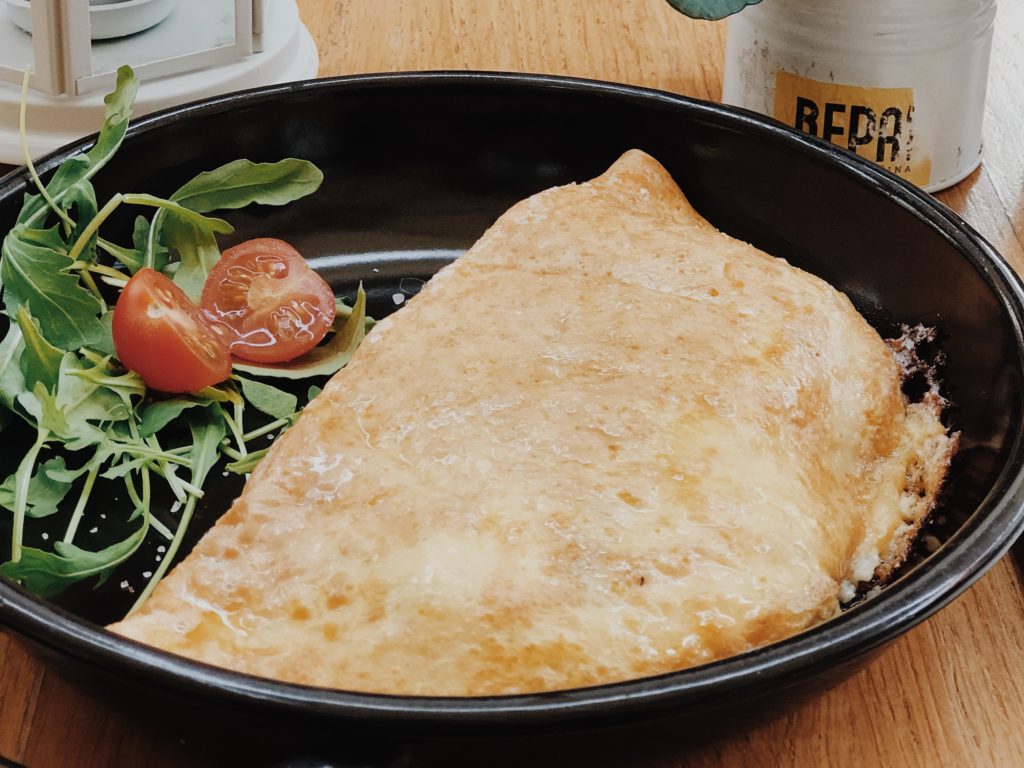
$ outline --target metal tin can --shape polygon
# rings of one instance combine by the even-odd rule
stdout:
[[[730,19],[727,40],[723,101],[770,115],[787,124],[830,141],[871,160],[930,192],[947,187],[967,177],[981,163],[982,123],[996,0],[763,0]]]

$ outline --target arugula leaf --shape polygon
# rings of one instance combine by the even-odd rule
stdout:
[[[128,270],[132,275],[144,266],[144,254],[134,248],[129,248],[104,240],[100,241],[100,247],[129,269]],[[148,226],[148,222],[143,217],[139,216],[136,221],[141,220]]]
[[[11,532],[11,561],[16,562],[21,559],[24,528],[28,503],[28,491],[31,478],[40,452],[49,437],[47,430],[41,427],[37,427],[35,441],[20,461],[14,477],[14,494],[13,517]],[[38,384],[37,389],[42,387]]]
[[[243,159],[230,162],[214,170],[201,173],[176,191],[170,199],[194,211],[204,213],[216,210],[237,209],[253,203],[268,205],[283,205],[315,192],[322,183],[323,174],[315,165],[307,161],[293,158],[287,158],[275,163],[256,163]]]
[[[133,273],[143,266],[145,257],[150,247],[150,235],[155,223],[151,224],[145,217],[139,215],[136,219],[133,231],[133,245],[142,258],[138,267],[133,269]],[[152,245],[154,250],[153,257],[153,268],[162,272],[170,262],[170,256],[167,248],[160,243],[158,237]],[[134,265],[127,265],[131,270]]]
[[[67,471],[63,457],[55,457],[41,464],[29,481],[26,516],[32,518],[44,518],[57,512],[58,506],[72,486],[72,480],[67,475],[76,475]],[[0,506],[14,512],[16,500],[16,483],[17,473],[12,473],[0,485]]]
[[[346,304],[342,299],[335,297],[336,312],[334,321],[330,330],[335,333],[341,330],[345,322],[354,310]],[[367,315],[364,319],[364,333],[368,333],[377,322],[373,317]]]
[[[16,397],[28,391],[25,382],[21,369],[20,360],[24,347],[21,331],[16,323],[12,323],[7,334],[0,344],[0,401],[10,411],[15,410]]]
[[[43,383],[37,383],[31,392],[24,393],[17,398],[18,403],[34,418],[38,429],[46,431],[64,442],[64,446],[67,450],[74,451],[104,442],[105,437],[104,432],[89,422],[86,417],[86,412],[75,409],[69,412],[57,402],[57,396],[47,391]]]
[[[181,264],[173,276],[174,282],[195,302],[199,301],[205,281],[213,267],[220,258],[220,251],[213,234],[196,226],[189,220],[173,215],[169,215],[164,218],[162,233],[163,242],[177,254]]]
[[[747,6],[759,3],[762,0],[666,0],[672,7],[690,17],[695,19],[718,20],[740,11]]]
[[[220,385],[205,387],[194,395],[204,401],[220,403],[231,403],[237,405],[244,405],[244,400],[231,383],[229,381]]]
[[[235,474],[244,475],[252,472],[260,461],[265,457],[270,448],[265,448],[256,451],[250,452],[240,459],[225,465],[225,470]]]
[[[179,416],[187,409],[206,404],[196,399],[174,398],[153,402],[144,409],[139,427],[139,433],[141,437],[148,437],[154,435]]]
[[[54,554],[31,547],[22,548],[20,561],[0,564],[0,574],[21,583],[28,590],[44,598],[48,598],[60,593],[72,584],[94,575],[100,576],[100,585],[115,567],[132,555],[144,540],[149,527],[149,516],[144,514],[143,525],[126,539],[95,553],[61,541],[54,542]]]
[[[123,201],[128,204],[144,205],[166,210],[169,216],[184,219],[194,226],[206,232],[222,234],[231,234],[235,228],[225,220],[213,217],[209,217],[182,206],[175,202],[144,193],[132,193],[123,195]]]
[[[47,477],[56,482],[72,484],[79,477],[91,468],[91,462],[87,462],[86,464],[76,469],[69,468],[55,465],[51,466],[47,466],[46,473]]]
[[[193,445],[190,456],[192,463],[190,483],[200,488],[206,476],[218,459],[221,442],[226,435],[226,426],[219,407],[208,407],[198,411],[192,411],[184,415],[192,436]]]
[[[265,383],[242,377],[237,377],[237,381],[240,383],[243,395],[250,404],[262,412],[277,419],[282,419],[290,417],[296,412],[298,401],[296,396]]]
[[[116,355],[116,350],[113,344],[112,331],[113,311],[107,311],[100,316],[99,323],[102,330],[98,337],[92,340],[89,346],[90,349],[103,355],[112,357]]]
[[[75,376],[92,382],[98,386],[103,386],[116,393],[127,406],[132,407],[130,396],[143,396],[146,391],[146,387],[141,376],[134,372],[123,368],[119,364],[114,362],[112,354],[99,357],[92,355],[87,355],[88,361],[92,363],[92,367],[81,367],[73,372]]]
[[[37,383],[33,390],[24,392],[18,395],[17,404],[27,412],[37,426],[41,429],[45,420],[45,429],[51,431],[51,425],[56,425],[61,429],[57,433],[58,437],[68,428],[60,410],[56,408],[53,395],[47,391],[41,383]]]
[[[59,204],[66,197],[72,198],[68,205],[61,204],[62,208],[70,207],[70,202],[82,200],[82,193],[78,191],[72,192],[73,188],[89,179],[105,165],[118,149],[127,130],[132,108],[139,84],[131,68],[123,65],[118,69],[115,89],[104,98],[105,109],[104,120],[96,143],[87,153],[70,158],[62,163],[46,187],[52,199]],[[16,223],[28,226],[40,220],[48,210],[48,205],[42,195],[27,195],[23,208]],[[82,222],[87,221],[83,216]]]
[[[65,206],[60,204],[63,197],[68,194],[70,189],[84,177],[89,165],[89,159],[84,154],[74,156],[62,163],[46,186],[46,190],[61,210],[65,210]],[[15,225],[31,226],[42,221],[50,211],[49,204],[42,194],[26,194],[24,198],[24,204]]]
[[[22,237],[29,243],[49,248],[65,256],[68,254],[68,247],[61,235],[58,226],[54,226],[46,229],[40,229],[24,228],[22,231]]]
[[[188,409],[199,406],[209,406],[214,403],[221,403],[228,402],[238,404],[244,403],[238,394],[232,389],[223,389],[219,387],[208,387],[193,395],[184,395],[155,401],[147,405],[143,411],[139,427],[139,433],[141,437],[149,437],[158,432]]]
[[[148,461],[146,458],[137,458],[133,459],[124,459],[120,464],[116,464],[98,475],[105,479],[117,479],[122,478],[135,471]]]
[[[132,397],[142,397],[147,390],[140,376],[130,371],[114,375],[108,357],[92,367],[85,367],[76,356],[68,354],[62,363],[60,380],[57,392],[56,403],[70,422],[87,421],[106,422],[127,420],[132,416],[133,408]]]
[[[0,279],[3,283],[5,303],[8,313],[15,313],[20,306],[27,305],[46,339],[61,350],[72,350],[89,345],[105,331],[98,318],[103,306],[96,297],[80,285],[78,278],[64,271],[71,265],[66,255],[43,243],[51,238],[43,231],[16,227],[5,237],[0,254]]]
[[[16,310],[16,320],[24,341],[24,350],[21,356],[20,366],[26,388],[31,389],[40,381],[49,391],[56,391],[60,375],[60,368],[64,353],[51,345],[41,334],[37,324],[30,314],[27,307],[23,305]]]
[[[98,205],[94,187],[87,181],[83,180],[69,188],[61,203],[62,207],[69,212],[74,209],[76,224],[69,238],[69,242],[74,243],[83,234],[89,223],[98,215]],[[79,260],[94,262],[98,235],[93,233],[78,256]]]
[[[307,353],[291,361],[272,364],[245,363],[237,362],[233,365],[233,370],[263,377],[297,379],[330,375],[336,372],[346,365],[365,336],[365,317],[366,296],[361,284],[357,292],[356,302],[350,314],[340,329],[328,343],[314,348]]]
[[[146,258],[150,245],[149,238],[152,225],[144,216],[138,215],[135,220],[133,231],[133,247],[122,246],[104,239],[98,241],[99,246],[127,268],[129,273],[133,274],[146,265]],[[171,262],[168,250],[155,242],[152,268],[158,271],[165,271]],[[163,218],[159,213],[156,218]]]

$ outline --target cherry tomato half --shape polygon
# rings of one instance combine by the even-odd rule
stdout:
[[[227,379],[231,371],[231,360],[227,347],[186,294],[166,276],[149,268],[139,270],[123,288],[114,310],[112,333],[117,356],[125,367],[138,373],[150,388],[166,392],[193,392]]]
[[[293,247],[281,240],[270,238],[259,238],[244,242],[225,251],[207,278],[200,302],[201,309],[227,343],[231,353],[238,358],[255,362],[270,363],[290,360],[310,350],[324,338],[335,317],[335,298],[331,288]]]

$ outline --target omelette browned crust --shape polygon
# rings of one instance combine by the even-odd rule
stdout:
[[[840,293],[814,277],[717,231],[692,209],[665,170],[649,156],[633,150],[594,181],[547,190],[514,206],[457,262],[441,271],[402,311],[377,325],[355,356],[262,461],[233,507],[157,588],[147,605],[112,630],[188,657],[267,677],[342,689],[420,695],[485,695],[569,688],[650,675],[708,662],[789,636],[836,613],[840,593],[890,567],[935,499],[953,444],[937,417],[937,403],[907,404],[894,354]]]

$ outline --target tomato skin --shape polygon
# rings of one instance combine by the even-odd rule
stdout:
[[[123,289],[114,309],[112,335],[118,358],[125,367],[139,374],[149,388],[170,393],[193,392],[228,379],[231,372],[231,358],[226,346],[185,293],[166,276],[149,268],[142,268],[130,279]]]
[[[284,362],[299,356],[316,346],[328,332],[335,317],[335,301],[332,289],[317,273],[310,269],[304,257],[286,242],[272,238],[258,238],[244,242],[225,251],[207,278],[200,303],[203,313],[225,340],[232,355],[245,360],[262,363]]]

